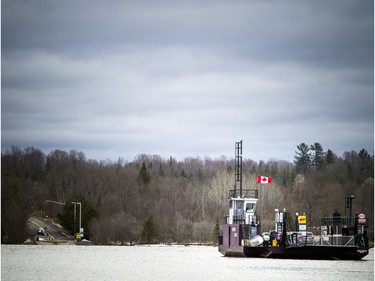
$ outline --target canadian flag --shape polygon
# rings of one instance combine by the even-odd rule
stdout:
[[[257,176],[257,183],[260,184],[267,184],[272,182],[272,178],[270,177],[261,176]]]

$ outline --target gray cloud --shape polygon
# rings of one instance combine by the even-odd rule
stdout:
[[[312,1],[208,1],[171,3],[167,1],[100,1],[92,2],[2,1],[2,150],[14,145],[39,147],[47,152],[55,148],[83,150],[89,158],[112,159],[122,156],[129,160],[139,153],[159,154],[165,157],[171,155],[181,158],[188,156],[233,156],[233,141],[243,139],[249,158],[267,160],[271,158],[292,160],[296,146],[301,142],[312,143],[316,141],[338,153],[365,148],[372,153],[374,128],[373,69],[373,3],[369,1]]]

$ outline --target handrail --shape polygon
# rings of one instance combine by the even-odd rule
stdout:
[[[326,236],[320,236],[320,239],[313,244],[315,245],[320,245],[339,246],[353,246],[355,245],[355,241],[354,236],[343,236],[337,235],[331,236],[333,235],[328,235]]]
[[[243,190],[242,191],[242,198],[253,198],[258,199],[258,190],[256,189],[245,189]],[[229,190],[229,198],[236,198],[240,197],[240,190],[238,189],[232,189],[234,190]]]
[[[321,218],[321,225],[348,225],[346,226],[354,225],[355,221],[355,219],[354,217],[338,216],[336,217],[325,217]]]
[[[231,219],[233,220],[231,220],[233,224],[245,224],[245,216],[233,216],[231,217],[227,215],[227,216],[224,217],[224,224],[229,224],[230,217]],[[260,225],[261,221],[261,217],[257,215],[258,216],[253,216],[253,220],[249,223],[252,225]]]

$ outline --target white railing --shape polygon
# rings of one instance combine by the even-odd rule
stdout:
[[[334,235],[329,235],[325,236],[320,236],[319,240],[314,241],[314,245],[319,245],[338,246],[355,246],[355,241],[354,236],[350,236]]]

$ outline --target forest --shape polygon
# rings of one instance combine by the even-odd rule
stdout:
[[[72,150],[68,151],[54,150],[47,154],[34,147],[21,148],[15,146],[1,154],[1,243],[22,243],[31,235],[26,232],[25,225],[29,216],[40,216],[56,221],[73,233],[73,202],[82,202],[82,223],[85,237],[95,244],[126,243],[130,241],[138,243],[196,243],[215,244],[225,215],[228,210],[228,195],[235,182],[234,167],[234,158],[221,157],[214,159],[208,158],[188,157],[181,162],[172,157],[165,159],[157,155],[139,154],[131,163],[120,158],[116,161],[99,161],[87,159],[83,152]],[[365,150],[346,152],[339,156],[329,149],[325,151],[318,142],[310,145],[303,143],[297,145],[293,162],[274,160],[256,162],[248,158],[243,159],[243,189],[259,189],[259,199],[256,213],[261,217],[262,229],[266,231],[273,228],[274,208],[286,208],[291,214],[306,212],[308,229],[319,235],[320,217],[331,216],[335,211],[345,215],[345,197],[354,195],[353,213],[358,211],[365,212],[369,218],[369,238],[374,241],[374,157]],[[273,178],[272,184],[258,185],[256,179],[257,174]],[[53,202],[65,203],[65,205],[55,204]]]

